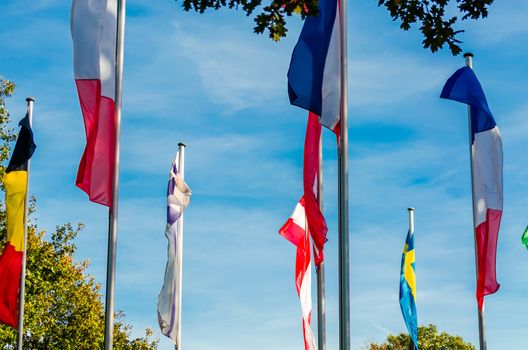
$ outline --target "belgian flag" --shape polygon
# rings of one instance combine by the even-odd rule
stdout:
[[[36,146],[33,140],[33,136],[28,113],[19,123],[20,130],[12,156],[3,178],[5,190],[7,241],[6,246],[0,258],[0,322],[17,328],[18,308],[18,298],[24,250],[24,235],[26,202],[28,178],[28,162],[35,150]]]

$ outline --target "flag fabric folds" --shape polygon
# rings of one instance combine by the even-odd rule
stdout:
[[[303,336],[304,340],[305,350],[315,350],[316,346],[315,339],[310,325],[312,313],[311,284],[311,273],[310,240],[309,231],[305,209],[305,198],[303,197],[296,206],[291,216],[279,231],[281,235],[291,242],[297,247],[296,254],[296,258],[295,279],[297,292],[300,300],[302,315]]]
[[[473,174],[474,204],[473,202],[476,241],[477,247],[477,288],[476,295],[480,309],[482,309],[484,296],[495,293],[500,287],[496,279],[496,255],[498,236],[503,207],[503,160],[501,135],[487,103],[486,98],[481,85],[472,69],[468,67],[463,67],[458,70],[447,80],[440,97],[471,105],[471,133],[472,137],[471,156]]]
[[[339,134],[341,86],[341,76],[340,55],[341,51],[340,36],[339,4],[338,0],[319,0],[319,15],[314,17],[307,17],[296,45],[293,52],[288,73],[288,91],[291,104],[295,105],[319,115],[321,124]]]
[[[528,227],[527,227],[524,232],[521,238],[522,245],[523,243],[528,250]]]
[[[415,349],[418,350],[418,324],[417,319],[416,296],[415,258],[414,237],[414,233],[409,231],[407,236],[402,255],[400,281],[399,301],[403,317],[410,336],[415,346]]]
[[[36,149],[29,120],[29,114],[18,123],[21,127],[13,153],[3,179],[6,193],[5,197],[6,211],[7,244],[0,258],[0,322],[18,328],[18,298],[24,251],[25,206],[27,193],[27,163]]]
[[[316,194],[316,190],[317,184],[316,180],[319,175],[319,168],[320,156],[319,151],[321,136],[321,125],[318,121],[317,115],[313,113],[309,113],[308,123],[305,140],[304,153],[303,180],[305,207],[310,236],[312,238],[314,250],[314,259],[317,266],[324,260],[324,245],[327,240],[327,227],[325,219],[320,209]]]
[[[73,42],[74,75],[85,126],[86,144],[78,169],[76,185],[86,193],[91,201],[111,207],[112,203],[112,188],[115,160],[115,133],[116,125],[115,102],[115,77],[117,9],[117,0],[73,0],[71,11],[71,31]]]
[[[158,297],[158,303],[157,307],[158,317],[161,332],[175,342],[177,350],[179,348],[178,337],[180,326],[180,322],[179,318],[181,305],[179,305],[179,290],[181,292],[179,271],[182,251],[179,239],[180,233],[178,223],[184,210],[190,202],[191,191],[179,172],[177,166],[178,154],[171,167],[167,190],[167,219],[165,235],[168,241],[168,258],[166,267],[163,287]]]

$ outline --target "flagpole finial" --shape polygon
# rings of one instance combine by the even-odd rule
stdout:
[[[182,142],[181,142],[177,144],[179,145],[177,146],[182,147],[186,147],[186,143]]]
[[[408,211],[415,211],[415,208],[413,207],[408,207]]]
[[[470,52],[466,52],[466,54],[465,52],[463,56],[464,58],[469,57],[474,57],[474,54]]]
[[[28,102],[34,102],[35,100],[35,98],[30,96],[31,97],[27,97],[26,100]]]

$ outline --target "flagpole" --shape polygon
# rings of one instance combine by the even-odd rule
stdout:
[[[326,350],[326,315],[325,292],[324,260],[322,261],[317,268],[317,312],[318,326],[318,350]],[[322,165],[323,161],[322,148],[322,130],[321,130],[319,146],[318,153],[319,151],[319,160],[317,178],[317,198],[321,214],[323,211],[323,180]]]
[[[409,223],[409,234],[410,236],[414,235],[414,213],[415,209],[413,207],[409,207],[408,209]],[[413,340],[410,334],[409,335],[410,341],[409,346],[409,350],[415,350],[415,348]]]
[[[175,350],[181,350],[181,339],[182,317],[182,278],[183,248],[183,212],[178,220],[177,225],[177,230],[178,234],[177,241],[177,255],[178,277],[179,281],[178,285],[178,289],[176,293],[178,297],[178,326],[177,339],[175,347]],[[178,171],[181,175],[182,179],[184,179],[184,172],[185,150],[186,144],[181,142],[178,144],[179,150]]]
[[[338,228],[339,254],[338,252],[339,268],[339,350],[350,350],[350,310],[349,287],[349,233],[348,182],[348,81],[347,48],[347,0],[339,0],[340,26],[340,34],[341,51],[340,55],[341,77],[341,89],[340,108],[341,112],[340,125],[340,140],[338,152],[338,204],[339,209]]]
[[[24,235],[23,252],[21,276],[20,280],[19,297],[18,322],[17,350],[22,350],[24,329],[24,321],[25,289],[26,267],[27,236],[27,230],[28,232],[27,224],[29,205],[29,190],[30,168],[30,161],[28,158],[27,163],[27,171],[26,194],[24,212]],[[27,106],[27,111],[29,118],[29,125],[31,130],[33,114],[33,106],[35,99],[31,97],[26,98]]]
[[[475,203],[475,197],[473,160],[473,155],[472,140],[473,138],[472,129],[471,106],[468,103],[468,115],[469,137],[470,168],[471,174],[472,203],[473,213],[473,232],[474,236],[475,258],[475,263],[476,279],[478,284],[478,260],[477,249],[476,234],[475,230],[476,226],[475,215],[476,210]],[[484,304],[484,300],[482,303],[482,309],[478,308],[479,341],[480,346],[479,350],[486,350],[487,346],[485,332]],[[466,66],[472,69],[473,67],[473,53],[464,53],[465,62]]]
[[[125,22],[126,0],[117,0],[117,24],[116,47],[115,95],[116,124],[115,135],[115,157],[113,183],[112,202],[109,211],[109,224],[106,285],[105,320],[104,350],[113,350],[114,316],[114,301],[115,279],[118,211],[119,175],[120,153],[120,137],[122,106],[122,88],[123,72],[124,50],[124,38]]]

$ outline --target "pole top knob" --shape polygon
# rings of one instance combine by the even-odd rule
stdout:
[[[29,101],[34,102],[35,100],[35,98],[30,96],[31,97],[27,97],[26,100],[27,102],[31,102]]]
[[[412,207],[408,207],[407,211],[408,210],[409,211],[413,211],[416,209]]]
[[[463,56],[464,58],[469,57],[474,57],[474,54],[470,52],[466,52],[466,54],[465,52]]]
[[[186,147],[186,143],[182,142],[181,142],[177,144],[179,145],[177,146],[182,147]]]

